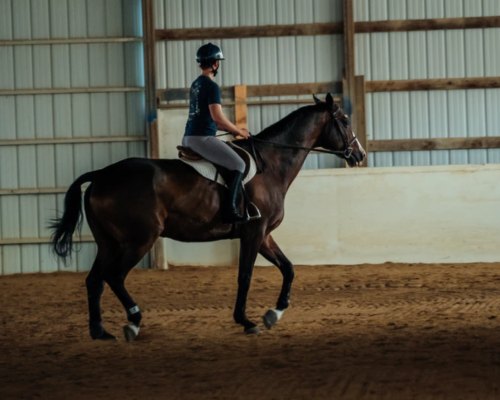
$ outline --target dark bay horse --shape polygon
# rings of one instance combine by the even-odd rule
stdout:
[[[303,165],[310,148],[320,147],[336,152],[352,166],[361,164],[366,154],[349,127],[347,119],[328,93],[325,103],[315,98],[316,104],[300,108],[256,136],[255,145],[268,166],[266,172],[255,176],[246,186],[248,193],[261,212],[262,217],[244,224],[232,226],[221,222],[221,204],[228,189],[201,176],[189,166],[179,160],[157,160],[137,158],[126,159],[102,169],[84,174],[71,185],[65,197],[65,212],[54,224],[53,246],[56,253],[63,258],[71,256],[73,234],[82,224],[81,184],[91,182],[85,193],[84,206],[87,219],[98,248],[96,259],[86,280],[88,296],[90,334],[92,338],[106,340],[116,338],[104,330],[101,321],[100,299],[106,282],[124,306],[130,324],[124,327],[125,338],[130,342],[137,336],[142,316],[140,310],[127,291],[124,284],[126,276],[151,248],[159,236],[186,242],[202,242],[240,238],[240,251],[237,296],[233,319],[243,326],[245,334],[260,333],[259,327],[245,316],[246,301],[255,261],[258,253],[279,268],[284,278],[276,309],[268,311],[263,318],[268,329],[275,325],[289,304],[291,287],[294,276],[293,266],[272,238],[271,232],[279,226],[284,217],[284,204],[287,191]]]

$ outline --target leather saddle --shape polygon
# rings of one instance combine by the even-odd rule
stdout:
[[[176,146],[177,150],[179,151],[178,156],[181,160],[183,158],[189,161],[199,161],[205,158],[188,147],[180,146]],[[250,169],[250,159],[249,154],[245,151],[238,147],[233,146],[230,142],[224,142],[230,147],[242,158],[246,165],[244,175],[246,178]],[[220,175],[225,179],[227,169],[214,163],[212,163],[215,167]]]

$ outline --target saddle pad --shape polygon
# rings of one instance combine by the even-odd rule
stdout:
[[[217,175],[217,183],[226,186],[225,182],[219,173],[217,174],[217,170],[213,164],[205,159],[197,161],[191,161],[184,158],[180,158],[180,160],[194,168],[198,173],[209,180],[214,181],[216,176]],[[234,145],[232,146],[237,147],[246,153],[247,153],[250,161],[250,165],[248,173],[243,180],[243,185],[246,185],[255,175],[257,171],[256,163],[252,156],[245,150],[240,148],[239,146]]]

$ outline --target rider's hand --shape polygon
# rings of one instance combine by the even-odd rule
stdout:
[[[248,129],[243,128],[241,129],[240,129],[237,135],[238,136],[242,137],[244,139],[248,139],[250,137],[250,133],[249,133]]]

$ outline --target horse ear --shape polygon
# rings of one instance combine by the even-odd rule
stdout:
[[[315,102],[315,104],[318,104],[323,102],[319,99],[313,94],[313,98]]]
[[[329,108],[333,109],[334,107],[334,100],[331,94],[329,92],[326,97],[326,102]]]

